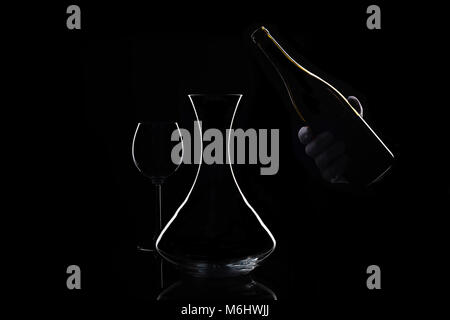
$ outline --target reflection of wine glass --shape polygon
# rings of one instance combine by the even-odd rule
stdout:
[[[138,250],[154,252],[154,243],[158,234],[162,228],[162,220],[161,185],[165,182],[167,178],[177,170],[182,160],[184,147],[181,132],[176,122],[143,122],[138,124],[134,135],[132,147],[132,154],[134,163],[138,170],[146,177],[151,179],[152,183],[156,186],[157,199],[156,204],[156,217],[155,229],[153,233],[152,246],[148,245],[145,240],[138,244]],[[172,159],[172,149],[181,142],[181,154],[178,159]],[[162,282],[162,261],[161,263],[161,284]]]

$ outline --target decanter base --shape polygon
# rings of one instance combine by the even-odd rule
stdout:
[[[176,258],[161,254],[163,258],[175,265],[180,272],[188,276],[199,278],[222,278],[242,276],[248,274],[254,270],[264,258],[268,256],[268,252],[263,254],[249,256],[242,258],[230,259],[218,261],[203,259],[196,259],[177,257]]]

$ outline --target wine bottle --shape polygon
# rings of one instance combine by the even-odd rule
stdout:
[[[308,70],[300,63],[293,59],[274,38],[265,27],[260,27],[251,34],[252,40],[259,48],[278,74],[287,97],[286,101],[292,106],[291,110],[296,114],[295,118],[301,123],[310,127],[314,134],[319,134],[325,130],[332,132],[336,139],[343,141],[346,146],[346,152],[350,159],[350,163],[345,174],[345,178],[355,184],[368,185],[378,180],[389,170],[393,163],[394,155],[366,122],[339,91],[329,83]]]

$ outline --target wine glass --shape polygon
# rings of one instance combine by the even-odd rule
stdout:
[[[137,250],[147,252],[155,252],[154,243],[158,235],[162,228],[162,203],[161,199],[162,191],[162,185],[179,167],[182,161],[184,150],[183,141],[180,128],[176,122],[140,122],[137,126],[134,134],[132,146],[132,155],[134,163],[138,170],[146,177],[150,179],[152,183],[156,188],[156,200],[155,229],[153,233],[152,246],[150,247],[144,242],[138,244]],[[180,152],[174,156],[173,149],[178,146]],[[162,260],[161,263],[161,286],[163,286],[162,279]]]

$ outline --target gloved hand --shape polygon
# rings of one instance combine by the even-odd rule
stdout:
[[[345,178],[345,172],[349,164],[349,159],[345,151],[345,143],[334,138],[331,132],[325,131],[315,136],[313,135],[312,131],[307,125],[299,129],[298,136],[299,140],[305,147],[305,153],[314,160],[316,165],[320,172],[323,179],[332,183],[349,183]],[[353,96],[349,96],[347,99],[350,104],[363,116],[363,109],[358,99]]]

